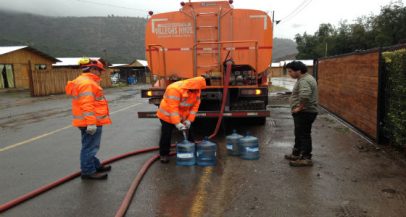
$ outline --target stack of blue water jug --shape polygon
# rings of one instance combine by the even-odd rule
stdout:
[[[236,130],[234,130],[232,134],[226,137],[227,143],[227,151],[229,155],[234,156],[240,156],[241,159],[250,160],[258,160],[260,156],[259,153],[259,147],[258,138],[252,136],[247,132],[245,138],[241,135],[237,134]]]
[[[180,166],[191,166],[196,164],[200,166],[216,166],[217,144],[212,142],[206,137],[205,137],[202,142],[196,145],[192,142],[188,141],[186,138],[181,142],[176,145],[177,158],[176,159],[176,164]]]

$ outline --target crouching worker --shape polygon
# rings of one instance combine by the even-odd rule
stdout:
[[[168,163],[169,159],[168,157],[170,150],[172,130],[176,127],[180,131],[190,129],[191,125],[194,121],[200,105],[200,100],[201,90],[206,88],[206,80],[202,76],[180,81],[170,84],[167,88],[164,95],[157,112],[157,115],[162,125],[159,147],[160,147],[160,159],[161,163]]]
[[[79,63],[83,73],[74,80],[69,82],[65,88],[66,94],[72,96],[72,110],[73,118],[72,125],[79,128],[81,132],[81,141],[82,143],[80,156],[81,176],[82,179],[92,179],[99,180],[108,178],[106,172],[111,171],[111,166],[102,166],[96,155],[100,147],[102,131],[102,125],[111,124],[111,120],[109,114],[108,103],[103,93],[103,89],[100,85],[101,78],[101,73],[105,71],[103,64],[97,60],[93,60],[86,58],[82,58]]]

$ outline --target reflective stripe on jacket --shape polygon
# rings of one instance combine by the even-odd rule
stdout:
[[[202,77],[198,77],[189,79],[176,82],[168,86],[166,90],[157,112],[157,116],[162,120],[169,123],[173,124],[177,124],[186,120],[193,122],[194,121],[199,108],[200,102],[201,89],[205,89],[206,85],[205,79]],[[190,90],[198,90],[198,92],[190,92]]]
[[[100,126],[112,123],[109,114],[108,103],[103,93],[103,90],[99,83],[101,79],[97,76],[93,74],[89,73],[83,73],[73,81],[69,81],[65,88],[66,94],[72,96],[72,112],[73,118],[72,125],[76,127],[85,127],[89,125],[95,125]]]

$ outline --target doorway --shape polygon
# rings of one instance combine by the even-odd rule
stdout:
[[[0,89],[9,88],[15,88],[15,81],[14,77],[13,66],[10,64],[0,64]]]

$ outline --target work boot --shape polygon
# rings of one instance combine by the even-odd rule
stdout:
[[[83,179],[96,180],[104,180],[108,178],[108,175],[105,173],[97,173],[97,172],[92,174],[86,175],[81,175],[82,180]]]
[[[96,169],[97,174],[98,173],[107,172],[111,171],[112,168],[111,165],[105,165],[103,166],[102,166]]]
[[[295,161],[300,159],[300,156],[298,155],[290,154],[286,154],[285,157],[285,159],[292,161]]]
[[[292,154],[289,154],[285,155],[285,159],[292,161],[294,161],[300,159],[300,151],[297,149],[293,148],[292,150]]]
[[[312,162],[311,158],[307,158],[302,156],[302,157],[298,158],[300,159],[290,161],[289,165],[293,167],[309,167],[313,166],[313,162]]]
[[[169,162],[169,156],[165,155],[161,155],[163,156],[160,156],[160,162],[164,164],[170,163]]]

